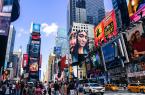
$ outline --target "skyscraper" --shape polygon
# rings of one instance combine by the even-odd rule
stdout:
[[[90,24],[97,25],[105,16],[104,0],[69,0],[68,6],[67,17],[68,17],[67,20],[67,25],[68,25],[67,29],[68,27],[67,31],[71,30],[71,28],[73,24],[73,22],[80,23],[86,23],[86,22]]]
[[[130,23],[128,11],[127,4],[126,0],[112,0],[112,4],[115,11],[117,22],[117,27],[120,28],[124,27],[125,29],[128,25],[129,26]]]
[[[96,25],[105,17],[105,13],[104,0],[86,0],[86,9],[87,21],[89,24],[93,24]]]

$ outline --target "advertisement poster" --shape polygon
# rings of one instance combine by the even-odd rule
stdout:
[[[10,21],[10,17],[4,16],[0,16],[0,35],[8,36],[9,29]]]
[[[22,64],[22,68],[25,68],[27,66],[28,62],[28,54],[23,54],[23,59]]]
[[[134,13],[138,11],[138,10],[144,6],[145,6],[145,0],[127,0],[127,3],[129,15],[130,16],[134,15]]]
[[[111,14],[107,14],[109,15],[107,16],[103,19],[104,29],[104,34],[106,39],[111,38],[113,36],[117,35],[117,25],[116,21],[115,12],[113,9],[110,13]]]
[[[29,70],[33,72],[38,71],[38,59],[36,58],[30,58]]]
[[[40,31],[41,25],[36,23],[32,23],[31,26],[31,31],[33,32],[40,33]]]
[[[40,45],[41,44],[31,44],[30,47],[30,56],[35,58],[39,57]]]
[[[136,22],[142,18],[140,17],[144,17],[145,15],[145,6],[144,6],[138,10],[134,15],[130,16],[130,20]]]
[[[145,58],[144,56],[145,54],[145,43],[144,45],[145,41],[145,34],[143,30],[142,24],[138,24],[138,25],[130,30],[127,31],[127,44],[126,42],[127,46],[128,49],[127,49],[129,53],[130,60],[135,61],[135,60],[140,63],[140,62],[144,62]]]
[[[98,26],[97,25],[94,32],[95,36],[94,34],[95,41],[95,45],[97,48],[98,44],[101,45],[102,45],[103,42],[107,42],[107,40],[108,40],[112,37],[117,35],[117,25],[116,21],[115,12],[113,9],[102,21]]]
[[[95,40],[95,46],[98,46],[98,43],[103,41],[105,37],[104,38],[104,33],[103,22],[100,22],[98,26],[95,27],[94,32],[95,36],[94,34],[95,38],[94,36]]]

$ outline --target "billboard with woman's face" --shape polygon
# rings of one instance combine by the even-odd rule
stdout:
[[[78,31],[77,34],[77,41],[78,51],[77,49],[78,53],[79,54],[88,54],[88,47],[89,49],[88,44],[88,31]]]
[[[144,59],[145,51],[145,36],[144,31],[142,25],[143,24],[138,24],[138,25],[130,30],[127,31],[127,46],[128,50],[127,48],[129,54],[130,60],[134,61],[132,60],[138,60],[138,62],[144,61],[145,57]]]

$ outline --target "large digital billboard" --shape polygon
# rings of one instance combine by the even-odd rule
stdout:
[[[130,16],[134,15],[134,13],[138,11],[138,10],[144,6],[145,6],[145,0],[127,0],[128,4],[127,2],[129,15]]]
[[[22,64],[22,68],[25,68],[27,66],[28,62],[28,54],[23,54],[23,59]]]
[[[104,34],[103,22],[101,22],[95,27],[94,32],[94,34],[95,38],[94,36],[95,40],[95,46],[98,46],[98,42],[102,42],[100,41],[104,40],[105,37]]]
[[[130,20],[135,22],[141,19],[141,17],[144,17],[145,15],[145,6],[144,6],[138,10],[135,14],[130,17]]]
[[[95,27],[94,35],[95,41],[95,46],[98,46],[98,43],[101,44],[103,43],[101,42],[105,42],[113,36],[116,36],[117,34],[117,25],[116,21],[115,12],[116,11],[112,10],[98,25],[98,26]]]
[[[30,57],[29,70],[30,71],[35,72],[33,71],[38,71],[38,70],[39,66],[38,68],[39,63],[37,62],[39,62],[37,58],[32,58]]]
[[[3,35],[8,36],[9,29],[10,21],[10,17],[8,16],[0,16],[0,35]]]
[[[32,21],[31,28],[31,32],[40,33],[41,25],[37,23],[33,23]]]
[[[135,61],[136,60],[137,61],[138,59],[138,62],[142,62],[143,61],[144,63],[145,59],[145,56],[144,58],[145,52],[145,35],[142,24],[143,23],[139,24],[131,29],[127,31],[127,43],[126,43],[128,50],[127,48],[129,55],[131,61]]]
[[[83,30],[79,30],[75,32],[75,31],[70,32],[69,40],[70,48],[70,52],[72,56],[72,62],[74,63],[79,61],[78,58],[79,60],[78,56],[81,55],[81,56],[84,55],[88,54],[89,49],[88,42],[88,31]]]
[[[31,43],[30,48],[30,56],[35,58],[39,57],[40,45],[41,44],[35,44]]]
[[[105,38],[111,38],[111,37],[116,35],[117,33],[117,25],[116,21],[115,12],[113,9],[103,20],[104,28],[104,32]]]

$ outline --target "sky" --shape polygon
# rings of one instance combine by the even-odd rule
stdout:
[[[42,24],[45,28],[41,31],[41,44],[42,62],[42,68],[46,67],[48,63],[48,58],[49,54],[53,51],[53,48],[55,44],[56,31],[57,32],[59,28],[63,28],[66,29],[67,19],[67,6],[68,0],[20,0],[20,15],[18,19],[14,22],[12,23],[14,26],[16,30],[16,35],[15,42],[14,51],[18,51],[21,45],[22,49],[22,53],[26,53],[27,45],[29,40],[30,34],[30,29],[31,23],[32,21],[38,23]],[[112,5],[111,0],[104,0],[105,4],[105,9],[107,12],[111,10],[112,9]],[[42,72],[43,74],[44,70],[44,68]]]

